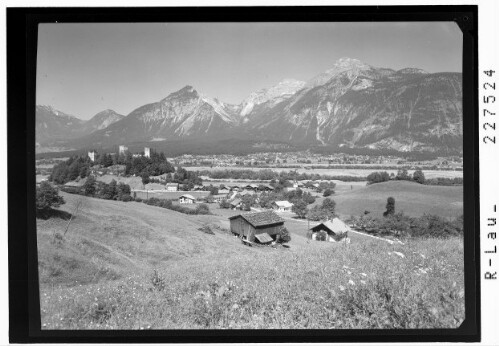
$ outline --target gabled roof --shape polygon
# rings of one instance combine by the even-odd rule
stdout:
[[[166,186],[173,186],[178,187],[179,184],[177,183],[167,183]]]
[[[229,203],[232,205],[237,206],[240,202],[241,204],[241,199],[236,198],[236,199],[233,200]]]
[[[322,225],[328,229],[332,232],[338,235],[340,235],[349,231],[350,227],[348,226],[342,221],[338,218],[334,218],[333,220],[329,220],[322,223],[311,228],[313,230],[318,228]]]
[[[183,197],[189,199],[195,200],[196,198],[189,194],[185,194],[181,196],[178,198],[182,198]]]
[[[253,195],[254,193],[255,192],[251,191],[246,190],[240,193],[241,196],[248,195]]]
[[[288,208],[293,206],[293,203],[289,203],[291,202],[284,200],[286,201],[275,201],[274,203],[278,206],[284,208]]]
[[[255,228],[267,225],[271,225],[279,223],[284,223],[284,220],[272,211],[266,211],[262,212],[252,213],[236,215],[229,218],[231,220],[236,218],[241,217],[251,224]]]

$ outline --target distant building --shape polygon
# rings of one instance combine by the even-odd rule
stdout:
[[[347,238],[348,232],[351,228],[338,218],[334,218],[333,220],[329,220],[321,223],[311,228],[308,233],[308,237],[313,240],[317,240],[322,237],[318,234],[321,232],[324,234],[323,239],[330,242],[337,242]]]
[[[150,148],[146,147],[144,149],[144,156],[148,158],[150,158]]]
[[[88,156],[92,162],[95,162],[97,153],[95,152],[97,151],[89,151],[88,154]]]
[[[230,203],[230,209],[239,209],[239,211],[242,207],[242,203],[241,199],[235,198],[237,199],[233,199]]]
[[[192,204],[196,202],[196,198],[189,194],[185,194],[179,197],[179,203],[184,204]]]
[[[167,183],[165,187],[167,191],[172,191],[170,192],[178,191],[178,188],[179,184],[177,183]]]
[[[293,203],[291,203],[288,201],[277,201],[273,203],[273,207],[275,211],[280,212],[290,212],[292,209]]]
[[[254,241],[257,234],[267,234],[275,240],[281,229],[284,224],[284,220],[272,211],[266,211],[264,212],[242,214],[230,217],[230,229],[232,233],[236,234],[249,241]]]
[[[228,195],[230,192],[230,190],[226,189],[220,189],[219,191],[218,189],[218,194],[223,195]]]
[[[227,194],[218,194],[214,195],[211,195],[211,196],[215,201],[220,202],[226,199],[227,199]]]
[[[128,147],[124,146],[125,145],[120,145],[119,148],[119,153],[120,155],[124,155],[128,150]]]

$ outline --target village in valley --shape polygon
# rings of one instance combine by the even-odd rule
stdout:
[[[230,265],[229,262],[218,262],[223,258],[238,262],[257,256],[262,261],[302,257],[308,262],[321,251],[330,252],[332,264],[339,261],[338,267],[330,267],[343,273],[334,279],[340,294],[347,293],[358,285],[369,287],[369,274],[374,280],[380,267],[369,269],[378,259],[367,265],[370,256],[348,259],[354,252],[378,253],[389,262],[412,261],[401,266],[399,262],[391,270],[412,269],[416,278],[436,279],[426,258],[438,249],[436,242],[430,247],[427,239],[456,239],[462,235],[462,173],[457,166],[451,170],[426,169],[399,164],[400,169],[390,175],[386,170],[372,171],[373,165],[356,163],[352,174],[347,167],[334,177],[327,168],[312,168],[302,172],[292,168],[276,171],[271,168],[251,165],[251,169],[233,169],[222,165],[210,166],[211,170],[193,165],[182,167],[180,161],[193,157],[169,158],[149,147],[134,154],[125,146],[120,146],[113,154],[90,151],[84,156],[55,160],[40,159],[37,163],[37,185],[39,190],[50,190],[56,185],[62,202],[55,211],[40,215],[39,236],[41,246],[40,269],[44,283],[80,291],[125,277],[134,278],[136,269],[152,271],[149,289],[164,291],[168,277],[175,274],[161,269],[164,264],[205,261],[211,266]],[[55,302],[50,294],[42,303],[45,308],[43,318],[46,328],[72,328],[82,326],[82,321],[62,318],[49,307]],[[217,283],[214,287],[229,292],[233,289],[228,268],[225,284]],[[137,326],[106,318],[106,326]],[[150,328],[175,325],[161,320],[148,324]],[[193,315],[196,326],[213,326],[214,320],[209,319],[202,323]],[[212,272],[206,266],[193,271],[202,276]],[[140,220],[147,222],[146,229],[141,231],[134,226]],[[78,268],[73,279],[65,267]],[[360,275],[357,281],[351,275],[358,265]],[[201,300],[219,294],[208,290]],[[93,263],[89,268],[84,256],[91,256]],[[104,245],[114,251],[105,253],[99,248]],[[147,255],[141,255],[143,246],[149,249]],[[459,162],[454,158],[447,158],[440,161]],[[164,261],[152,258],[156,252]],[[99,327],[104,319],[93,320]],[[197,255],[186,255],[195,248]],[[135,265],[121,264],[125,260]]]

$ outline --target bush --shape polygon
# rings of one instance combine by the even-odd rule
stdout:
[[[230,202],[225,199],[223,199],[219,204],[220,208],[223,209],[229,209],[231,205],[230,206]]]
[[[62,196],[59,196],[59,191],[53,187],[50,183],[44,181],[40,185],[36,190],[36,205],[37,213],[45,213],[49,211],[53,208],[59,208],[62,204],[66,204]]]
[[[133,201],[133,198],[129,195],[124,195],[118,200],[120,200],[124,202],[128,202]]]
[[[286,243],[290,241],[291,241],[291,236],[289,232],[286,227],[284,227],[284,226],[280,228],[277,238],[277,242],[283,244],[281,243]]]
[[[327,237],[327,232],[326,232],[323,230],[320,231],[316,233],[316,237],[315,240],[320,241],[326,241]]]
[[[196,208],[197,214],[201,214],[206,215],[204,214],[209,214],[210,212],[208,205],[204,204],[199,204]]]
[[[209,225],[205,225],[197,229],[200,231],[207,234],[213,235],[216,234],[212,231],[210,226]]]
[[[327,197],[333,194],[333,190],[332,190],[328,188],[329,189],[324,190],[323,195],[323,197]]]

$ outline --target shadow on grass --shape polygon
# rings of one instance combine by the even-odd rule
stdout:
[[[68,212],[61,210],[53,209],[50,209],[46,210],[37,210],[36,213],[36,218],[46,220],[50,218],[57,218],[65,220],[69,220],[71,218],[72,214]]]

